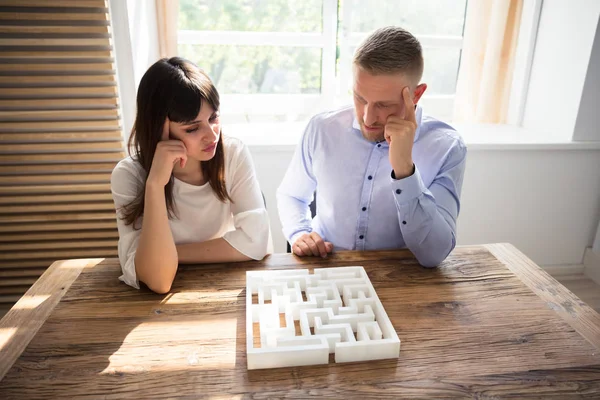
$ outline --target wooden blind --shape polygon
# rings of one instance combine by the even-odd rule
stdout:
[[[110,190],[110,174],[115,164],[124,157],[110,25],[107,4],[105,0],[11,0],[0,0],[0,307],[5,309],[17,300],[53,261],[60,259],[116,256],[118,235]]]

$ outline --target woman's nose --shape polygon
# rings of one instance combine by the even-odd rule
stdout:
[[[213,127],[209,126],[205,128],[204,129],[202,141],[210,144],[211,143],[215,142],[218,135],[212,128]]]

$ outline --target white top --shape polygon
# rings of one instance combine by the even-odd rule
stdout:
[[[201,186],[191,185],[175,178],[173,187],[176,215],[169,223],[175,244],[201,242],[222,237],[239,252],[255,260],[260,260],[266,255],[270,245],[270,232],[268,216],[256,176],[253,163],[247,147],[238,139],[224,136],[225,167],[226,189],[233,202],[221,202],[216,196],[208,182]],[[121,207],[131,202],[137,193],[143,186],[147,175],[140,164],[131,157],[127,157],[119,162],[113,170],[111,178],[111,190],[117,212],[117,224],[119,233],[118,254],[123,274],[119,279],[132,287],[139,289],[139,282],[136,276],[134,261],[141,230],[124,224]],[[139,229],[142,224],[142,218],[134,224]]]

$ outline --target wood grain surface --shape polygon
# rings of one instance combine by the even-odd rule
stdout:
[[[261,262],[181,267],[169,295],[155,295],[147,289],[135,290],[118,281],[120,270],[117,259],[69,261],[61,267],[59,263],[40,279],[0,323],[0,364],[6,374],[0,382],[0,399],[47,398],[307,398],[517,398],[600,398],[599,315],[510,245],[458,247],[438,269],[421,268],[408,251],[340,252],[327,259],[301,259],[289,254],[274,254]],[[399,359],[356,363],[247,371],[245,351],[245,272],[249,270],[346,266],[363,265],[402,342]],[[44,296],[51,296],[33,309],[29,307]],[[64,280],[64,285],[47,284],[49,280]]]

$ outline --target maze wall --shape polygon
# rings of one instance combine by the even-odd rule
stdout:
[[[335,362],[354,362],[399,357],[400,341],[363,267],[355,266],[320,269],[314,269],[314,274],[309,274],[309,270],[248,271],[246,296],[247,306],[247,353],[248,369],[257,369],[322,364],[328,364],[330,354],[334,354]]]

